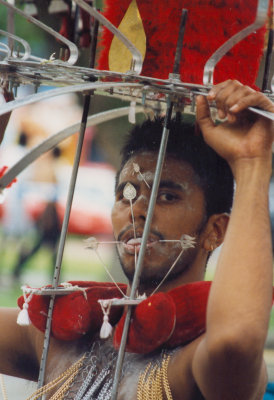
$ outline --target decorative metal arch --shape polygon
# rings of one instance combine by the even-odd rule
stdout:
[[[69,218],[86,126],[102,122],[112,118],[124,115],[128,112],[129,108],[109,111],[88,118],[90,92],[113,96],[135,102],[155,110],[161,107],[167,110],[155,174],[141,246],[130,295],[130,301],[134,303],[142,269],[145,250],[151,224],[169,133],[169,123],[175,104],[177,109],[186,110],[193,113],[195,109],[195,98],[197,94],[207,95],[213,80],[214,68],[223,56],[237,43],[263,24],[266,18],[269,0],[259,0],[256,19],[254,23],[228,40],[210,57],[204,68],[204,85],[200,85],[181,82],[175,69],[170,79],[165,80],[152,78],[140,75],[142,66],[142,58],[140,53],[130,41],[101,14],[82,0],[73,0],[76,5],[87,12],[104,25],[122,41],[132,53],[133,63],[132,69],[126,74],[117,72],[101,71],[91,68],[74,66],[78,58],[78,50],[77,46],[46,25],[3,0],[0,0],[0,4],[17,13],[52,35],[68,47],[71,55],[67,61],[55,60],[44,60],[31,54],[30,48],[23,39],[17,37],[11,32],[0,31],[8,37],[21,41],[25,49],[23,56],[19,59],[13,55],[12,49],[4,43],[0,43],[6,53],[6,59],[0,63],[0,73],[4,82],[8,82],[11,88],[19,85],[30,84],[37,88],[44,85],[62,86],[45,92],[39,92],[23,98],[18,98],[0,107],[0,116],[22,106],[65,93],[79,92],[83,93],[85,100],[82,120],[80,124],[75,125],[57,133],[36,147],[6,173],[0,180],[0,188],[6,187],[18,173],[22,171],[32,161],[80,128],[78,143],[72,172],[65,215],[63,223],[52,286],[53,288],[49,309],[44,345],[40,368],[38,387],[43,385],[50,338],[51,320],[55,297],[58,293],[58,285]],[[127,334],[133,306],[129,305],[127,312],[114,380],[112,400],[116,399],[127,338]],[[274,120],[274,115],[261,110],[249,108],[254,112]],[[184,25],[182,27],[181,35],[177,45],[181,45]],[[274,94],[269,89],[266,93],[272,99]],[[184,106],[187,99],[188,105]],[[141,110],[137,107],[136,112]]]

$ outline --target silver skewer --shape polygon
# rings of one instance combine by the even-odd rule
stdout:
[[[274,113],[267,111],[254,107],[248,107],[247,109],[252,112],[259,115],[264,116],[264,117],[269,119],[273,121],[274,121]],[[196,95],[208,96],[208,94],[207,92],[197,91],[193,90],[192,93]]]

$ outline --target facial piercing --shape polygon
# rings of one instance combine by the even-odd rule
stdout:
[[[166,279],[173,269],[177,263],[184,251],[184,249],[182,249],[176,259],[173,263],[168,271],[162,280],[151,294],[152,295],[157,292],[157,291]]]
[[[102,264],[106,272],[110,278],[117,288],[121,293],[123,297],[126,297],[120,288],[117,284],[115,280],[109,270],[106,264],[105,264],[98,251],[98,246],[99,244],[108,243],[122,243],[118,241],[102,242],[98,242],[96,238],[95,237],[91,237],[85,240],[86,245],[87,244],[86,248],[89,249],[94,250],[98,258]]]
[[[191,235],[183,234],[180,240],[181,244],[183,250],[185,250],[189,248],[195,248],[196,241],[195,237],[189,236]]]
[[[134,171],[135,172],[140,176],[145,183],[150,190],[150,186],[143,175],[140,170],[140,166],[136,163],[133,163],[133,167]]]
[[[125,186],[123,191],[123,195],[127,200],[131,201],[136,197],[137,193],[135,188],[132,184],[128,182]]]
[[[134,234],[134,238],[136,238],[135,220],[134,217],[133,209],[132,204],[132,200],[136,197],[137,193],[135,188],[132,184],[128,182],[125,186],[123,191],[123,195],[125,199],[129,200],[130,204],[131,212],[132,217]]]
[[[84,240],[85,244],[86,242],[86,247],[84,248],[88,249],[97,250],[99,244],[116,244],[123,243],[120,241],[100,241],[99,243],[95,237],[91,237],[89,238]]]
[[[189,248],[194,248],[196,243],[196,238],[189,235],[185,234],[184,233],[180,239],[170,240],[159,240],[159,242],[167,242],[180,243],[182,247],[183,250],[185,250]]]

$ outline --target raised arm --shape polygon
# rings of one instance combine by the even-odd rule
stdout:
[[[208,101],[215,101],[221,118],[227,117],[227,121],[216,127],[211,119],[206,99],[199,97],[197,101],[197,118],[205,139],[230,165],[236,182],[236,191],[230,220],[219,259],[209,299],[207,313],[207,328],[205,336],[198,347],[193,360],[193,374],[198,385],[206,399],[215,400],[243,400],[256,399],[263,388],[264,371],[263,350],[268,328],[272,298],[272,258],[270,224],[268,206],[268,191],[271,172],[273,129],[272,123],[264,118],[255,116],[245,109],[249,106],[259,107],[274,113],[274,107],[270,100],[261,94],[234,81],[228,81],[214,87],[208,97]]]

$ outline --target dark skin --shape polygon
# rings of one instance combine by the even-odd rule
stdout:
[[[227,160],[233,172],[236,183],[236,191],[230,219],[224,214],[213,215],[205,221],[203,193],[192,178],[193,172],[189,166],[167,158],[152,225],[152,233],[144,264],[144,275],[150,277],[151,284],[144,281],[142,289],[149,293],[155,289],[155,283],[178,254],[178,249],[167,243],[157,243],[161,234],[165,239],[178,238],[185,232],[196,238],[196,248],[187,250],[176,266],[176,274],[163,284],[161,290],[165,291],[185,283],[203,279],[206,261],[211,250],[224,240],[209,298],[207,310],[207,328],[205,334],[176,351],[169,364],[168,377],[174,400],[198,400],[204,398],[211,400],[254,400],[262,398],[267,379],[263,356],[263,349],[267,333],[272,299],[272,257],[268,208],[268,189],[271,172],[273,129],[271,122],[261,117],[246,118],[247,106],[256,106],[274,113],[273,104],[261,94],[234,81],[228,81],[213,87],[207,99],[216,102],[220,117],[225,117],[229,120],[216,127],[210,117],[208,103],[204,97],[197,98],[197,119],[205,139],[211,147]],[[15,324],[17,310],[1,310],[0,323],[2,328],[0,332],[1,372],[30,379],[37,379],[43,336],[32,327],[23,328]],[[131,276],[134,268],[135,246],[138,253],[138,245],[127,244],[132,223],[129,202],[125,202],[118,190],[112,216],[115,236],[127,243],[119,246],[120,256],[127,274]],[[49,357],[47,381],[57,375],[82,354],[81,341],[65,344],[52,339]],[[134,160],[130,159],[121,173],[119,184],[130,180],[137,190],[136,201],[132,203],[138,232],[143,230],[149,194],[146,185],[132,174],[130,165]],[[155,155],[140,154],[136,160],[147,179],[155,166]],[[31,363],[27,373],[17,362],[22,357]],[[165,182],[171,178],[178,186],[172,188]],[[121,393],[119,399],[130,399]]]
[[[165,242],[161,240],[179,240],[184,233],[194,238],[196,242],[195,248],[186,250],[180,258],[169,277],[161,287],[161,291],[165,291],[188,282],[203,280],[204,276],[204,270],[201,266],[205,266],[208,252],[203,250],[201,242],[204,238],[201,234],[206,226],[205,203],[203,191],[195,182],[195,175],[190,165],[181,161],[167,157],[163,169],[148,242],[141,281],[140,291],[145,291],[147,295],[154,290],[159,282],[165,275],[181,251],[181,245],[176,242]],[[121,242],[118,246],[118,253],[126,275],[131,281],[133,276],[135,267],[135,248],[137,255],[140,247],[139,243],[135,246],[130,244],[134,236],[131,211],[128,200],[123,197],[123,189],[128,181],[135,187],[137,194],[132,204],[132,208],[134,216],[136,234],[140,242],[146,218],[147,209],[153,181],[157,157],[155,153],[148,152],[139,154],[131,158],[125,165],[120,175],[119,182],[116,192],[116,199],[112,214],[112,221],[115,239]],[[214,247],[218,246],[223,237],[228,218],[225,214],[211,216],[210,220],[216,224],[216,234],[212,232],[212,238],[214,235]],[[140,179],[137,174],[132,174],[134,162],[138,164],[146,181]]]

